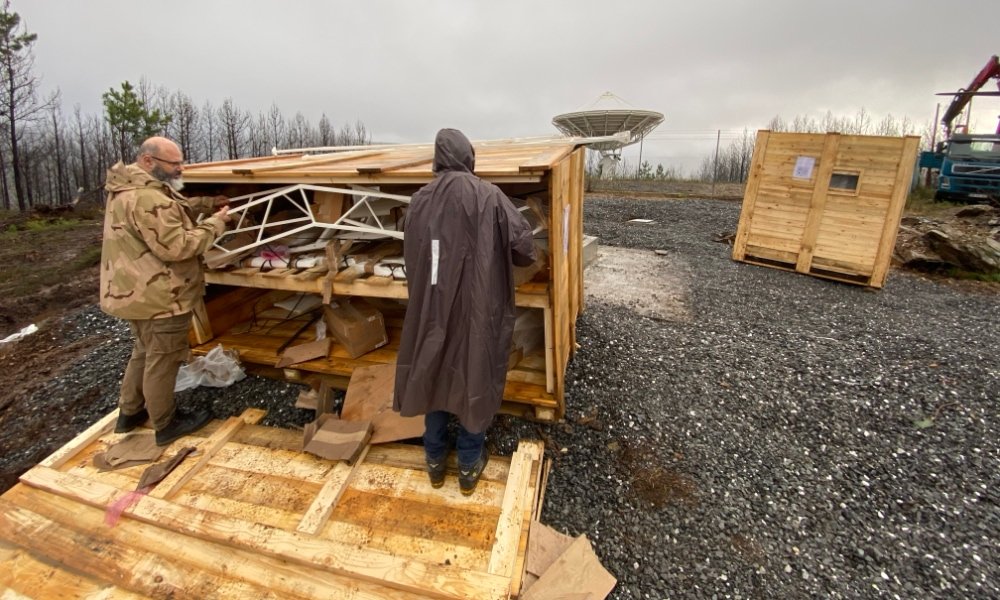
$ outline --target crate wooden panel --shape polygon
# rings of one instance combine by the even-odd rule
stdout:
[[[544,345],[537,353],[512,359],[504,395],[504,411],[545,420],[562,418],[564,411],[564,372],[576,346],[575,322],[583,308],[583,191],[585,151],[569,139],[548,138],[475,142],[476,174],[500,186],[510,196],[536,198],[547,221],[549,268],[537,278],[517,286],[515,300],[517,307],[539,310],[544,331]],[[370,363],[395,363],[395,346],[354,361],[332,354],[329,360],[308,361],[285,371],[273,369],[280,341],[258,347],[249,338],[230,335],[229,330],[251,316],[238,301],[222,305],[213,299],[220,288],[249,288],[405,300],[408,296],[405,282],[363,277],[350,282],[331,280],[326,274],[293,269],[274,272],[232,268],[208,271],[205,276],[211,292],[206,307],[197,309],[192,338],[195,353],[205,353],[219,343],[238,349],[249,366],[259,372],[293,379],[323,376],[341,387],[348,383],[352,369]],[[432,179],[432,144],[375,147],[322,155],[300,154],[242,159],[194,165],[184,168],[188,194],[225,193],[233,196],[275,187],[279,184],[310,183],[336,185],[362,184],[376,186],[388,193],[411,194]]]
[[[126,510],[114,527],[106,523],[106,509],[134,489],[144,466],[101,473],[92,466],[93,455],[123,436],[111,433],[117,413],[110,414],[20,478],[22,482],[0,497],[0,596],[23,598],[394,598],[507,598],[519,593],[529,524],[541,509],[542,445],[523,440],[511,458],[492,457],[476,492],[467,498],[459,493],[454,463],[444,488],[433,490],[424,471],[422,448],[398,444],[370,446],[354,466],[301,453],[301,432],[256,426],[264,411],[249,409],[242,416],[214,423],[168,447],[165,457],[190,444],[198,448],[173,473]]]
[[[919,137],[854,136],[835,134],[774,133],[766,130],[758,132],[733,252],[734,260],[795,271],[821,277],[879,288],[884,285],[898,228],[915,167]],[[847,189],[831,186],[833,175],[857,177],[855,187]],[[814,163],[807,176],[795,176],[796,165],[802,159],[812,159]]]

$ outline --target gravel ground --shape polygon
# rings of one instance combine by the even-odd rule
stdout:
[[[620,581],[611,598],[1000,598],[1000,551],[998,381],[1000,377],[1000,297],[995,287],[955,285],[893,270],[884,289],[877,291],[730,261],[731,248],[712,239],[737,227],[739,204],[723,200],[639,201],[587,197],[584,229],[607,245],[666,251],[667,260],[655,263],[667,280],[683,280],[686,308],[676,319],[643,317],[626,306],[590,302],[577,325],[579,348],[567,372],[567,420],[547,426],[499,416],[489,440],[496,452],[511,453],[519,437],[543,437],[553,460],[542,521],[571,535],[587,534],[604,564]],[[130,344],[126,327],[93,308],[74,314],[71,337],[100,333],[105,340],[67,374],[51,380],[26,403],[41,411],[49,399],[76,398],[87,389],[96,400],[75,410],[70,429],[81,430],[112,409]],[[300,387],[251,377],[224,390],[202,388],[179,395],[182,402],[211,407],[218,419],[256,405],[270,410],[265,424],[287,426],[307,422],[313,413],[291,408]],[[632,217],[653,219],[654,225],[625,224]],[[70,435],[65,427],[48,444]]]

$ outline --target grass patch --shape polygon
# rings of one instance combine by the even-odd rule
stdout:
[[[80,220],[57,218],[55,219],[31,219],[25,222],[22,227],[24,231],[39,232],[57,230],[66,230],[80,225]]]
[[[102,251],[101,246],[93,246],[87,248],[73,260],[69,267],[70,271],[76,271],[83,270],[100,263]]]
[[[941,213],[960,206],[966,205],[947,201],[939,201],[934,199],[935,189],[930,187],[917,187],[912,190],[907,199],[905,207],[905,212],[909,214],[916,215],[930,216]]]
[[[946,271],[946,275],[952,278],[966,280],[979,281],[993,283],[1000,283],[1000,273],[987,273],[971,272],[955,268],[951,268]]]

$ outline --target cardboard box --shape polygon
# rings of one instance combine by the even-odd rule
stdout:
[[[380,311],[361,299],[345,297],[334,297],[331,302],[323,307],[325,321],[329,334],[341,344],[352,360],[388,343],[388,339],[383,316]]]

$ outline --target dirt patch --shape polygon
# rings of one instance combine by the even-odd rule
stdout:
[[[58,316],[67,311],[97,301],[101,236],[101,223],[92,220],[44,219],[38,218],[9,224],[0,234],[0,264],[5,265],[0,277],[0,339],[31,323],[38,323],[52,316]]]
[[[692,507],[699,503],[697,483],[692,477],[678,469],[676,465],[667,465],[657,454],[637,445],[625,442],[621,444],[619,455],[623,468],[628,471],[630,484],[637,497],[655,508],[660,508],[670,504]],[[676,461],[681,457],[676,453],[672,458]]]
[[[684,321],[691,319],[686,303],[689,287],[684,278],[684,269],[680,268],[675,259],[648,250],[601,246],[598,250],[598,257],[584,272],[584,289],[587,302],[597,302],[630,308],[642,315],[657,319]]]

